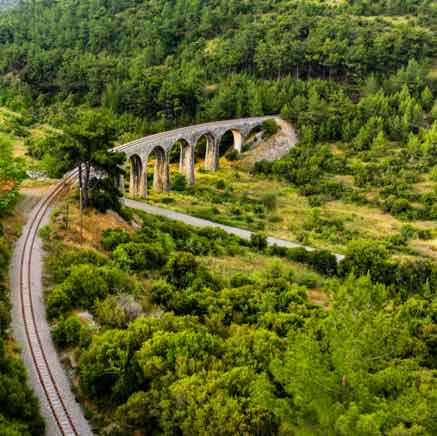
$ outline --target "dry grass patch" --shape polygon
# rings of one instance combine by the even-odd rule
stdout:
[[[92,248],[98,250],[102,250],[100,242],[104,231],[111,228],[122,228],[130,232],[134,231],[132,227],[116,213],[110,212],[103,214],[93,209],[89,208],[84,211],[83,216],[83,242],[82,247]],[[59,202],[54,214],[52,222],[55,226],[56,232],[66,245],[71,245],[77,247],[81,247],[81,222],[78,201],[64,200]],[[66,224],[67,210],[68,203],[68,229],[65,228]],[[70,195],[67,192],[65,196]]]

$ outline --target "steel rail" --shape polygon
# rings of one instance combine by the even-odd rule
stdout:
[[[76,426],[66,405],[54,376],[42,343],[39,331],[33,303],[31,278],[32,256],[35,243],[41,223],[46,213],[54,201],[64,189],[65,185],[72,182],[76,179],[77,171],[72,171],[64,181],[59,183],[55,187],[40,203],[37,210],[29,224],[26,233],[20,259],[19,288],[21,307],[21,311],[26,339],[29,347],[30,353],[38,378],[43,390],[53,417],[60,432],[64,436],[80,436],[80,433]]]

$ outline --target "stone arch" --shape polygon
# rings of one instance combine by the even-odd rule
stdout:
[[[241,153],[245,137],[244,133],[242,130],[235,128],[231,128],[222,133],[218,142],[219,154],[220,152],[220,146],[222,143],[227,134],[231,133],[233,138],[233,143],[231,147]]]
[[[167,152],[169,156],[170,163],[174,163],[173,159],[177,157],[178,169],[179,173],[185,176],[188,184],[190,185],[194,184],[194,148],[192,144],[186,139],[182,137],[175,141],[170,147]],[[179,154],[177,153],[179,148]]]
[[[168,154],[164,148],[159,145],[155,145],[150,151],[148,155],[148,162],[153,164],[153,189],[157,192],[168,192],[169,188],[169,167]]]
[[[144,196],[146,192],[146,169],[142,158],[137,154],[135,154],[129,157],[130,171],[130,175],[129,192],[130,196],[135,197],[140,196]]]
[[[205,132],[200,135],[197,139],[194,147],[195,151],[204,141],[206,142],[205,146],[204,159],[204,166],[205,170],[209,171],[213,171],[217,170],[218,166],[218,144],[214,135],[210,132]]]

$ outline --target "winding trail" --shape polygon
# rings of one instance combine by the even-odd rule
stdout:
[[[249,240],[253,232],[239,228],[221,224],[211,221],[195,217],[168,209],[161,208],[139,201],[123,198],[122,203],[127,207],[140,210],[150,214],[161,216],[178,221],[182,222],[186,224],[198,227],[214,227],[222,229],[228,233],[236,235],[244,239]],[[269,246],[276,245],[282,247],[293,248],[302,247],[309,251],[314,251],[314,248],[306,246],[290,241],[269,236],[267,240]],[[344,255],[333,253],[336,257],[337,261],[344,259]]]

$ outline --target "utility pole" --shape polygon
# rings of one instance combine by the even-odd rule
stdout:
[[[80,188],[80,244],[83,245],[83,205],[82,192],[82,188]]]
[[[69,228],[69,203],[67,198],[66,204],[65,219],[65,229],[68,230]]]

